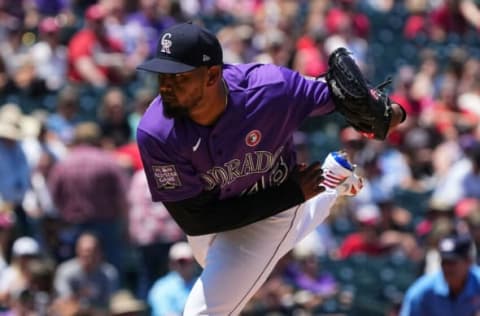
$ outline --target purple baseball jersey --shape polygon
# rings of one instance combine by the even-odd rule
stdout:
[[[207,127],[199,125],[188,119],[175,120],[164,118],[161,96],[153,100],[138,126],[137,138],[153,201],[174,202],[194,197],[204,191],[219,189],[220,198],[253,193],[270,186],[281,184],[296,163],[292,134],[313,111],[319,115],[331,112],[335,109],[325,82],[308,79],[289,69],[272,65],[254,64],[224,65],[223,76],[229,90],[227,108],[214,126]]]

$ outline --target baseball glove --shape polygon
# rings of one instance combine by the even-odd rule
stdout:
[[[364,135],[368,137],[382,140],[386,138],[389,128],[392,115],[391,101],[388,96],[384,93],[383,88],[391,82],[391,78],[377,87],[371,86],[364,77],[356,63],[345,48],[342,47],[335,50],[329,57],[329,68],[326,74],[326,81],[328,85],[337,110],[344,116],[349,124]]]

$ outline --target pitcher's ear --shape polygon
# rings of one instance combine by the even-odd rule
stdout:
[[[221,70],[222,70],[221,66],[212,66],[208,68],[207,77],[207,85],[211,86],[212,85],[216,84],[221,78]]]

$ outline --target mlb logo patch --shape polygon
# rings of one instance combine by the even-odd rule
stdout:
[[[163,165],[161,166],[152,166],[154,176],[158,189],[166,190],[170,189],[174,189],[181,186],[180,178],[176,170],[174,165]]]

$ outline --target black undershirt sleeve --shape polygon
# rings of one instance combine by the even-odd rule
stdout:
[[[164,202],[164,204],[173,218],[184,231],[187,234],[193,236],[220,232],[237,228],[253,223],[288,209],[305,201],[303,194],[297,183],[288,177],[281,185],[268,188],[253,194],[219,200],[218,197],[218,192],[206,192],[202,193],[196,197],[176,202]]]

